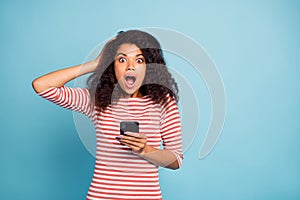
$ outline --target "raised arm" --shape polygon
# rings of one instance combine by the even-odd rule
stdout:
[[[42,92],[52,87],[60,87],[64,85],[68,82],[78,77],[91,72],[95,71],[101,59],[103,52],[107,47],[115,38],[112,38],[112,39],[108,41],[96,59],[85,63],[67,68],[58,70],[39,77],[34,80],[33,79],[32,85],[33,89],[38,93]]]
[[[32,86],[36,93],[39,93],[44,91],[52,87],[60,87],[64,85],[68,82],[76,78],[85,74],[93,72],[96,68],[98,64],[98,58],[96,59],[86,63],[55,71],[39,77],[34,80],[33,79]]]

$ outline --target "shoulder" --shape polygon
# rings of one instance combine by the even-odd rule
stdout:
[[[162,106],[177,105],[177,100],[169,94],[168,93],[164,99],[166,100],[162,103]]]
[[[167,94],[165,99],[164,102],[162,102],[161,106],[163,114],[164,113],[174,110],[172,111],[178,110],[178,107],[176,99],[168,94]]]

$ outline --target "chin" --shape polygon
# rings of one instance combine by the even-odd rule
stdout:
[[[136,92],[136,90],[134,89],[123,88],[121,87],[123,95],[132,97]]]

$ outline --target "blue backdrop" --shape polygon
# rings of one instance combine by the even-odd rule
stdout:
[[[195,199],[217,200],[222,199],[286,199],[300,199],[300,94],[299,73],[300,31],[299,26],[300,14],[298,1],[253,1],[249,2],[235,1],[212,1],[208,2],[194,1],[126,1],[66,0],[40,1],[2,0],[0,7],[0,36],[1,86],[0,183],[0,199],[73,199],[84,199],[93,173],[94,159],[84,147],[77,133],[71,112],[58,107],[38,97],[31,88],[31,81],[44,73],[81,63],[90,51],[99,43],[109,38],[119,30],[140,27],[160,27],[173,29],[188,35],[204,47],[216,64],[223,79],[227,99],[225,124],[220,139],[213,151],[203,160],[198,159],[199,148],[206,130],[205,126],[200,128],[193,143],[185,153],[184,165],[179,171],[160,170],[160,179],[164,198],[168,200]],[[210,112],[204,108],[202,115]],[[198,85],[191,85],[197,90]]]

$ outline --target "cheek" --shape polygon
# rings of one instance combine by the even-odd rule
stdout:
[[[142,71],[143,76],[145,77],[146,73],[146,66],[147,65],[143,66]]]
[[[139,65],[139,70],[141,74],[145,74],[146,72],[146,65],[141,65],[140,67]]]
[[[121,78],[123,74],[121,66],[117,64],[115,64],[114,67],[115,75],[118,81],[120,78]]]
[[[142,79],[141,78],[141,83],[144,79],[146,74],[146,66],[141,66],[141,68],[139,68],[139,72],[138,70],[139,75]]]

